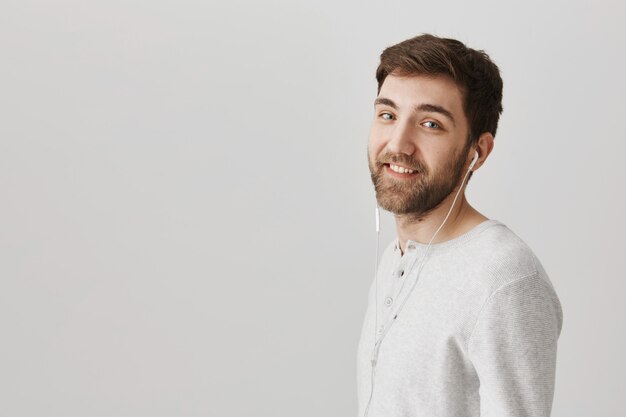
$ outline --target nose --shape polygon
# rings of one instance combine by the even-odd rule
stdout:
[[[397,154],[402,153],[408,155],[413,155],[416,150],[414,139],[414,133],[412,126],[406,121],[394,124],[393,128],[389,133],[389,140],[387,144],[387,150],[391,153]]]

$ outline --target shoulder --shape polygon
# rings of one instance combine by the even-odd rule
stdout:
[[[513,279],[538,272],[538,259],[528,245],[516,234],[504,224],[498,221],[490,221],[490,225],[477,234],[461,248],[465,258],[482,272],[481,274],[502,276]]]
[[[540,261],[530,247],[520,237],[504,224],[498,221],[490,221],[491,224],[460,248],[465,259],[466,265],[473,272],[468,276],[474,287],[479,287],[484,296],[488,297],[497,291],[509,285],[536,282],[540,282],[542,287],[556,297],[552,284]]]
[[[513,314],[517,311],[520,318],[532,320],[532,314],[524,314],[530,309],[543,317],[537,320],[549,318],[558,336],[562,325],[562,308],[559,298],[549,277],[536,255],[522,239],[505,225],[495,221],[492,227],[487,228],[478,236],[462,248],[469,262],[473,264],[472,273],[467,275],[466,290],[471,291],[476,297],[476,306],[483,318],[491,313],[495,316]]]

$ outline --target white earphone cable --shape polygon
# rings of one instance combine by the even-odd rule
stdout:
[[[393,317],[385,328],[379,339],[376,339],[378,324],[378,252],[380,228],[379,211],[378,204],[376,208],[376,233],[377,231],[376,246],[375,277],[375,297],[374,301],[375,307],[374,348],[371,357],[371,384],[370,395],[364,413],[364,417],[368,416],[374,390],[375,374],[379,351],[381,344],[392,325],[396,320],[417,284],[419,276],[424,265],[431,245],[434,240],[447,221],[454,207],[460,193],[463,189],[467,178],[478,158],[478,153],[477,151],[465,175],[449,209],[443,221],[431,238],[420,260],[420,263],[412,286],[400,305]],[[407,279],[417,259],[416,256],[405,274],[406,278],[401,287],[399,292],[401,294]]]

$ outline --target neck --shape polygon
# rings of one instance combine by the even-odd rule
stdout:
[[[397,233],[401,251],[403,254],[407,239],[421,243],[428,243],[431,239],[444,220],[454,199],[455,193],[451,193],[437,208],[423,215],[408,214],[404,215],[395,215]],[[488,219],[470,206],[464,194],[459,196],[445,224],[441,229],[433,241],[433,243],[438,243],[447,241],[464,234],[478,224]]]

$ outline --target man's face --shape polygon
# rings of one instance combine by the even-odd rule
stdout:
[[[450,78],[442,76],[435,77],[415,76],[404,77],[388,75],[375,102],[375,116],[371,126],[368,147],[369,166],[379,205],[385,210],[398,214],[412,214],[420,216],[431,211],[457,188],[469,164],[468,123],[462,107],[462,93]]]

